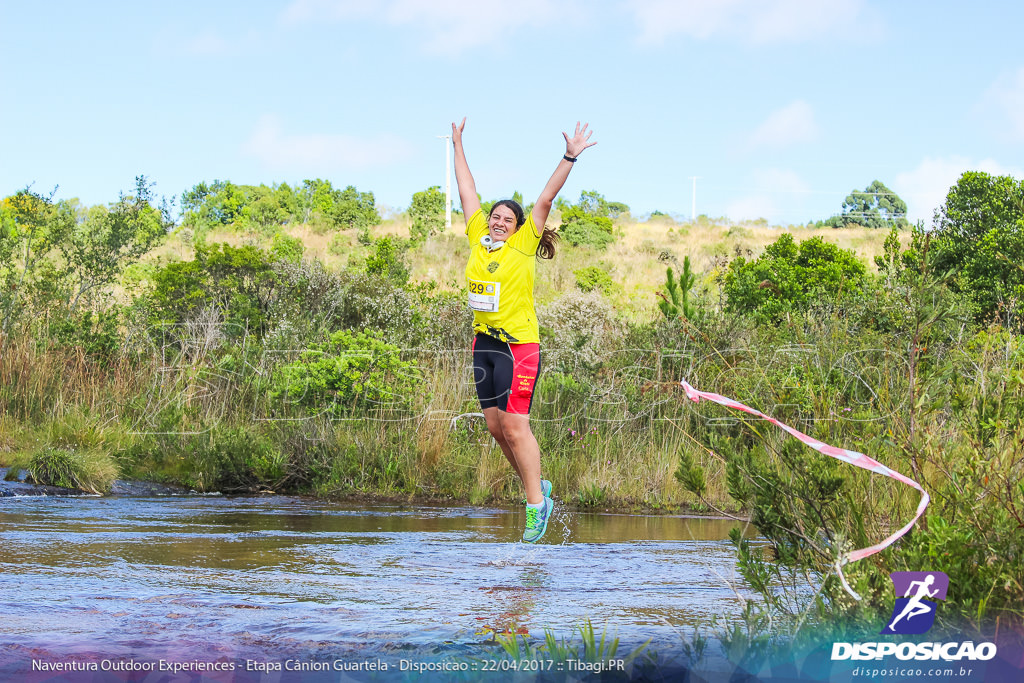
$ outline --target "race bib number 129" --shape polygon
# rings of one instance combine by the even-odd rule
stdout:
[[[494,313],[499,312],[500,288],[500,283],[495,282],[479,281],[469,280],[469,302],[470,308],[476,311]]]

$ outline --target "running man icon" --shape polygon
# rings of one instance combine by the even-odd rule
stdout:
[[[937,603],[926,598],[945,600],[949,582],[948,576],[941,572],[893,572],[891,576],[897,596],[903,596],[897,598],[889,624],[880,632],[884,634],[920,634],[929,630],[934,623]]]

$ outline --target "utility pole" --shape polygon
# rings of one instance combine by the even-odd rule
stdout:
[[[446,140],[445,147],[446,151],[445,174],[445,200],[446,212],[445,231],[450,232],[452,225],[451,179],[451,162],[450,158],[451,150],[451,145],[447,143],[451,141],[451,135],[435,136],[437,137]]]
[[[699,177],[694,176],[690,177],[692,181],[692,194],[691,217],[691,222],[696,222],[696,182]]]

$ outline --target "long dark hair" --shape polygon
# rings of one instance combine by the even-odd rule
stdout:
[[[537,251],[537,257],[545,259],[553,259],[556,249],[556,244],[559,239],[559,235],[553,230],[545,227],[543,229]],[[521,227],[525,224],[526,218],[523,207],[516,201],[510,199],[498,200],[491,208],[489,217],[498,206],[504,206],[512,211],[515,216],[517,229]]]
[[[553,259],[556,250],[555,246],[560,237],[556,231],[545,227],[542,233],[537,252],[538,258],[549,259]]]

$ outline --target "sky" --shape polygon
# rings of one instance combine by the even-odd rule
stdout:
[[[562,134],[587,121],[598,144],[582,154],[560,195],[573,203],[585,189],[626,204],[638,218],[655,210],[688,219],[691,214],[798,225],[839,214],[845,196],[879,179],[907,203],[909,219],[928,223],[961,173],[969,169],[1024,178],[1024,4],[1015,1],[723,0],[337,0],[121,2],[0,2],[0,197],[24,188],[91,205],[112,203],[142,174],[155,184],[155,194],[177,199],[200,181],[227,180],[241,184],[297,183],[312,177],[374,193],[378,206],[397,211],[407,208],[413,193],[444,182],[450,124],[467,116],[464,141],[471,170],[483,199],[538,195],[566,148]]]

